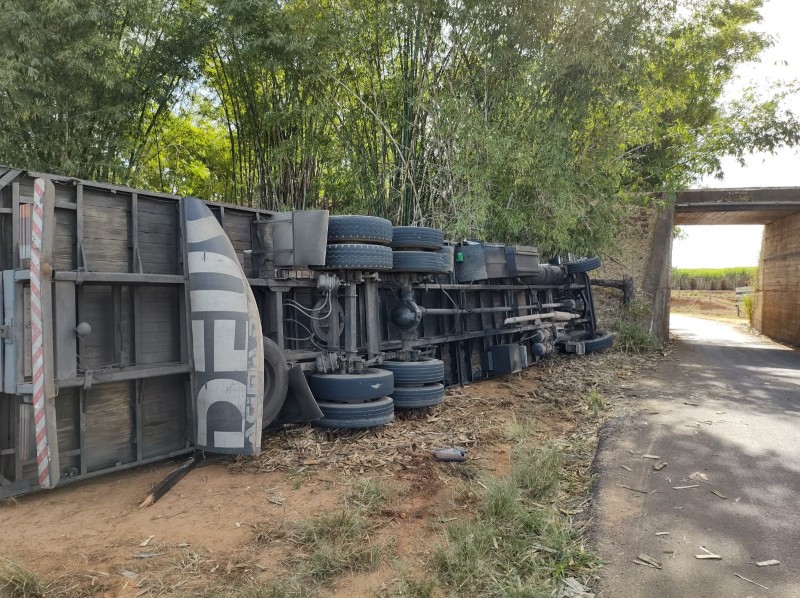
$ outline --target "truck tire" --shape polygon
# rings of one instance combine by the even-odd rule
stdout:
[[[393,230],[392,223],[386,219],[370,216],[348,215],[330,216],[328,226],[328,243],[365,243],[383,245],[389,245],[393,237]]]
[[[289,369],[284,353],[276,343],[267,337],[263,337],[264,359],[264,385],[263,402],[262,429],[267,427],[276,419],[284,404],[287,396],[289,383]]]
[[[427,227],[407,226],[396,226],[393,230],[393,235],[391,247],[399,249],[417,249],[438,251],[443,246],[444,240],[444,236],[443,231]]]
[[[595,333],[593,338],[584,340],[585,352],[587,353],[598,352],[609,348],[613,346],[614,338],[610,332],[600,331]]]
[[[384,397],[367,402],[346,404],[326,402],[317,402],[325,417],[312,422],[313,426],[329,428],[362,429],[388,424],[394,419],[394,407],[393,400],[389,397]]]
[[[315,373],[308,376],[308,382],[310,390],[318,402],[355,403],[377,399],[392,394],[394,387],[394,377],[392,372],[383,369],[367,368],[362,373],[350,374],[327,374]]]
[[[432,407],[443,403],[445,394],[445,390],[442,383],[419,386],[396,386],[392,395],[396,409],[416,409]]]
[[[583,273],[598,269],[602,264],[600,256],[595,256],[590,258],[583,258],[575,262],[570,262],[566,264],[566,270],[568,274]]]
[[[392,251],[389,247],[369,244],[328,244],[326,251],[326,260],[324,269],[335,270],[354,270],[387,271],[392,269],[393,260]]]
[[[438,273],[448,272],[446,266],[443,254],[424,251],[395,251],[393,257],[393,263],[392,272],[399,272]]]
[[[384,361],[382,365],[383,369],[390,371],[394,374],[394,381],[396,385],[418,385],[441,382],[444,377],[444,363],[440,360],[432,358],[422,358],[417,361],[398,361],[392,360]]]

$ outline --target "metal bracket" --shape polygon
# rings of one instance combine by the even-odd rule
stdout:
[[[326,352],[316,358],[317,371],[322,373],[335,372],[339,367],[340,363],[339,354],[332,352]]]
[[[585,343],[582,341],[570,341],[565,343],[564,344],[564,348],[567,353],[574,353],[577,355],[585,355]]]
[[[0,339],[10,339],[11,337],[11,327],[7,325],[0,325]]]

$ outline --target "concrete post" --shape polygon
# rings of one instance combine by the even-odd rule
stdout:
[[[672,244],[674,224],[674,208],[673,201],[664,195],[664,204],[658,211],[643,283],[643,294],[646,300],[652,307],[652,312],[650,326],[650,332],[663,342],[667,341],[669,337],[669,324]]]

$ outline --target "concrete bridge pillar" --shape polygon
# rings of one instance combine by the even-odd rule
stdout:
[[[759,264],[759,274],[753,318],[753,325],[757,330],[773,339],[792,345],[800,345],[800,213],[795,213],[773,221],[765,225]]]

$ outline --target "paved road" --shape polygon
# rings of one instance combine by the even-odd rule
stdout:
[[[599,595],[606,598],[800,597],[800,353],[751,334],[739,326],[673,314],[672,330],[679,343],[660,370],[625,389],[631,411],[605,428],[597,461],[599,480],[595,519],[595,538],[601,557],[608,563]],[[662,571],[631,563],[642,552],[663,563]],[[703,553],[701,546],[723,558],[719,560],[697,560],[694,555]],[[778,559],[780,566],[756,567],[755,561]],[[661,472],[653,469],[654,463],[669,463]],[[740,574],[769,590],[734,576]],[[659,456],[659,460],[644,459],[643,454]]]

